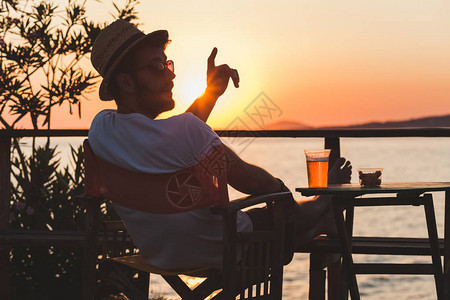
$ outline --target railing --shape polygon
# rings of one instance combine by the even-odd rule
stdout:
[[[340,155],[340,138],[371,138],[378,137],[382,138],[399,137],[450,137],[450,128],[401,128],[397,129],[347,129],[337,130],[282,130],[260,131],[262,130],[247,131],[219,130],[215,132],[221,137],[238,138],[246,137],[255,138],[267,137],[282,138],[324,138],[324,148],[331,149],[330,162],[331,166]],[[10,199],[11,147],[13,138],[32,137],[86,137],[88,134],[88,130],[0,130],[0,233],[8,231],[9,222]],[[0,294],[4,295],[8,299],[8,288],[9,284],[7,268],[1,266],[7,266],[9,262],[9,253],[8,249],[0,249],[0,288]],[[450,232],[450,224],[446,224],[445,232]],[[450,249],[450,245],[445,245],[446,249]],[[7,288],[4,291],[2,287]]]
[[[340,138],[344,138],[393,137],[450,137],[450,128],[400,128],[396,129],[373,129],[311,130],[267,130],[269,131],[258,130],[253,131],[219,130],[215,131],[219,136],[233,138],[249,137],[254,138],[266,137],[287,138],[324,138],[324,147],[332,150],[330,157],[330,166],[340,155]],[[12,138],[33,137],[86,137],[88,134],[88,130],[66,130],[59,129],[55,130],[0,130],[0,231],[8,229],[9,216],[10,186],[10,170],[11,142]]]
[[[220,130],[216,131],[219,136],[224,137],[237,138],[246,137],[257,138],[261,137],[294,138],[324,138],[324,147],[332,150],[330,157],[330,166],[340,155],[340,138],[349,137],[359,138],[376,137],[450,137],[450,128],[401,128],[397,129],[369,129],[315,130],[276,130],[264,131],[260,130],[250,131]],[[88,134],[88,130],[59,130],[0,130],[0,231],[8,229],[9,216],[10,186],[10,171],[11,139],[25,137],[86,137]]]

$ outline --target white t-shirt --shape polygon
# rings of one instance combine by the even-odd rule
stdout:
[[[193,166],[197,163],[200,155],[221,141],[208,125],[190,113],[186,113],[165,119],[153,120],[139,113],[123,114],[119,113],[115,110],[103,110],[94,118],[89,131],[89,141],[94,154],[110,162],[129,170],[155,174],[169,173]],[[136,245],[150,264],[162,269],[188,269],[214,265],[219,266],[222,262],[222,217],[211,214],[209,208],[205,208],[182,213],[170,214],[156,214],[144,212],[128,208],[115,204],[114,207],[126,225],[128,230]],[[244,212],[238,212],[238,231],[252,231],[253,227],[250,219]]]

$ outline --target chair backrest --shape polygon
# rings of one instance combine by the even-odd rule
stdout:
[[[95,155],[86,139],[83,144],[85,152],[85,194],[96,197],[103,197],[117,204],[142,211],[163,214],[183,212],[209,206],[224,205],[229,203],[226,174],[226,163],[223,146],[213,147],[195,166],[171,173],[161,174],[150,174],[131,171],[111,163]]]
[[[212,291],[216,288],[222,288],[220,299],[235,299],[236,295],[240,299],[255,299],[255,295],[262,299],[281,299],[283,272],[283,254],[288,203],[292,201],[290,192],[250,197],[229,203],[227,187],[226,172],[227,163],[224,153],[224,149],[219,147],[209,152],[196,166],[173,173],[156,175],[134,172],[116,166],[94,155],[86,139],[84,143],[85,155],[85,194],[98,202],[94,209],[88,209],[88,216],[100,216],[100,204],[103,198],[127,207],[154,213],[175,213],[213,205],[212,213],[223,216],[223,230],[224,247],[222,273],[207,277],[203,285],[205,291]],[[135,254],[137,251],[121,222],[102,222],[102,228],[93,220],[91,228],[87,225],[91,237],[89,245],[94,246],[98,232],[98,242],[102,241],[102,258]],[[272,212],[273,228],[267,231],[247,232],[237,232],[237,210],[259,203],[267,203]],[[174,287],[174,276],[163,276],[180,295],[189,290],[186,286],[180,289]],[[94,270],[98,251],[92,251],[92,263]],[[201,286],[191,292],[203,294]],[[204,299],[194,293],[190,299]],[[242,259],[236,264],[238,255]]]

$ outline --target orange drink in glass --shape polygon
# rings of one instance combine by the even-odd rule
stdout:
[[[326,188],[328,181],[328,166],[330,151],[332,150],[304,150],[307,164],[308,184],[310,188]]]

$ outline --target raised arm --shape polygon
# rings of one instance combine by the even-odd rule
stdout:
[[[217,54],[217,48],[214,48],[209,57],[207,63],[207,87],[204,93],[194,101],[192,105],[185,112],[190,112],[203,121],[206,122],[218,98],[224,93],[227,88],[230,77],[232,79],[235,87],[239,87],[239,78],[237,70],[231,68],[226,64],[215,66],[215,58]]]

